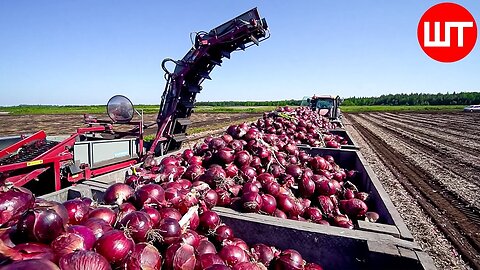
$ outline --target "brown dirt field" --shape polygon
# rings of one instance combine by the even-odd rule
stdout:
[[[70,115],[0,115],[0,136],[8,136],[24,134],[30,134],[44,129],[47,135],[67,135],[75,132],[76,128],[84,127],[82,115]],[[201,127],[206,130],[210,125],[214,130],[218,125],[224,123],[226,127],[230,122],[239,121],[254,117],[259,117],[261,114],[239,113],[194,113],[190,118],[193,123],[189,128],[196,128]],[[157,114],[148,114],[143,116],[146,124],[155,122]],[[156,126],[152,126],[146,133],[151,134],[156,132]],[[109,119],[104,115],[98,115],[98,119]]]
[[[350,131],[360,137],[360,141],[364,141],[366,145],[361,146],[366,157],[374,160],[374,165],[381,169],[374,170],[383,184],[416,240],[431,255],[439,269],[469,269],[461,260],[467,261],[475,269],[480,269],[480,155],[478,138],[480,134],[479,118],[477,114],[455,113],[364,113],[347,115]]]

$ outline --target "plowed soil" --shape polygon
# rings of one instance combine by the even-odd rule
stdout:
[[[382,164],[400,184],[402,189],[411,196],[443,235],[451,244],[460,258],[464,260],[475,269],[480,269],[480,140],[480,115],[463,113],[448,114],[406,113],[369,113],[367,114],[353,114],[346,116],[353,128],[362,137],[377,156]],[[447,267],[458,266],[451,259],[449,263],[439,263],[440,260],[449,260],[449,258],[436,258],[439,266]],[[417,228],[410,228],[413,234],[420,237],[423,232],[415,231]],[[430,252],[433,257],[442,252]],[[428,243],[429,239],[422,239]]]
[[[10,136],[24,134],[30,134],[44,129],[47,135],[67,135],[75,132],[76,128],[84,127],[83,120],[83,115],[76,115],[65,115],[0,115],[0,136]],[[215,129],[222,125],[228,126],[232,122],[236,122],[254,117],[258,118],[261,114],[241,113],[193,113],[190,119],[193,124],[189,126],[193,130],[200,127],[204,130]],[[155,122],[157,114],[147,114],[143,116],[146,124]],[[156,125],[146,131],[146,134],[152,134],[156,132]],[[108,119],[107,115],[98,115],[98,119]],[[130,127],[122,125],[121,130]]]

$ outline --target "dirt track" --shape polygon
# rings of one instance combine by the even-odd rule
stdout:
[[[453,245],[461,256],[475,268],[480,269],[480,178],[479,142],[475,139],[480,130],[477,125],[480,115],[462,114],[410,114],[372,113],[366,114],[347,115],[349,120],[386,167],[416,201],[443,234]]]

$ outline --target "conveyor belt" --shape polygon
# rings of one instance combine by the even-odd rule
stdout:
[[[49,150],[58,144],[58,141],[52,141],[43,139],[45,140],[37,140],[24,146],[16,153],[12,154],[0,159],[0,166],[12,164],[17,163],[30,161]]]

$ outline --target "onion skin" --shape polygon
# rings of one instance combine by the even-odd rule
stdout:
[[[162,266],[162,257],[158,250],[152,245],[147,243],[140,243],[135,245],[134,250],[127,260],[126,265],[126,269],[130,270],[141,269],[156,270],[160,270]]]
[[[83,238],[85,249],[88,250],[92,249],[96,240],[96,238],[92,230],[89,228],[85,226],[81,225],[72,225],[74,226],[70,226],[67,228],[67,232],[71,233],[75,233],[79,235]]]
[[[26,260],[15,262],[6,266],[2,267],[1,270],[60,270],[60,268],[50,261],[42,259],[33,259],[29,260]]]
[[[33,207],[35,201],[32,192],[26,189],[21,187],[8,186],[0,186],[0,227],[11,226],[15,224],[23,213],[27,210]]]
[[[128,199],[134,194],[134,192],[133,188],[132,188],[126,184],[122,183],[115,183],[107,188],[104,194],[104,202],[108,204],[115,204],[120,205]]]
[[[72,253],[77,250],[87,250],[87,246],[85,244],[84,238],[82,238],[79,234],[73,233],[64,233],[56,238],[56,239],[52,241],[51,246],[53,251],[56,255],[60,257],[70,253]]]
[[[54,252],[51,248],[51,247],[45,244],[32,242],[28,242],[30,243],[24,243],[16,245],[13,249],[16,253],[17,251],[21,258],[12,258],[15,260],[19,259],[23,260],[36,259],[43,259],[48,260],[54,262],[56,259]]]
[[[195,252],[194,248],[190,245],[186,244],[182,244],[177,250],[175,253],[173,261],[173,269],[176,270],[183,270],[194,269],[195,267],[196,261]]]
[[[75,251],[75,252],[62,256],[59,261],[59,265],[62,270],[111,270],[112,268],[108,262],[103,256],[96,252],[90,251]]]

